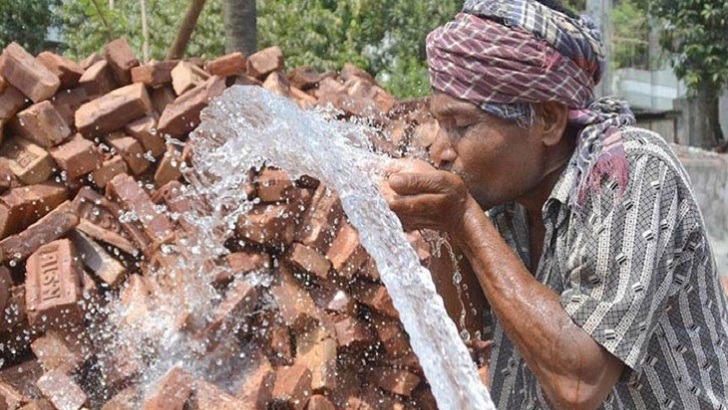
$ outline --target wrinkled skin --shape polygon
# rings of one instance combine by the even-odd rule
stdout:
[[[561,306],[558,294],[535,279],[532,273],[536,271],[544,240],[544,228],[541,209],[574,150],[575,144],[566,127],[568,108],[556,103],[537,104],[537,118],[529,129],[485,113],[473,104],[438,93],[431,100],[431,111],[440,124],[441,131],[430,152],[435,167],[421,161],[403,160],[392,166],[383,188],[390,207],[399,217],[406,229],[435,229],[446,232],[469,260],[481,289],[469,289],[484,295],[509,338],[513,342],[555,408],[562,409],[597,408],[613,388],[624,368],[623,363],[609,353],[573,322]],[[511,201],[518,202],[527,209],[533,266],[526,267],[507,245],[482,210]]]

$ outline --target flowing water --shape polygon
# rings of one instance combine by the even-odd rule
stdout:
[[[202,124],[190,137],[193,148],[193,171],[185,174],[195,195],[214,199],[212,207],[200,213],[198,224],[201,234],[196,240],[207,255],[225,251],[218,248],[231,233],[239,215],[248,211],[251,204],[240,197],[241,187],[249,169],[269,165],[285,169],[293,176],[310,175],[337,190],[350,222],[359,232],[362,244],[373,258],[403,323],[440,409],[494,409],[489,394],[479,379],[476,370],[453,322],[448,318],[442,300],[436,292],[430,273],[421,265],[414,250],[405,237],[399,220],[389,209],[378,189],[378,182],[383,176],[389,160],[368,150],[363,130],[352,124],[329,120],[313,112],[300,110],[291,100],[276,96],[260,87],[233,86],[203,112]],[[205,286],[194,284],[188,288],[190,308],[195,309]]]

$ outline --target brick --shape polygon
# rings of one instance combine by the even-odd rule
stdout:
[[[180,61],[171,72],[173,90],[179,96],[203,83],[210,78],[210,74],[192,63],[185,61]]]
[[[329,283],[324,286],[315,288],[310,292],[316,304],[328,312],[340,315],[354,316],[356,312],[356,305],[355,301],[347,291],[342,287]]]
[[[58,370],[51,370],[43,375],[36,383],[43,395],[49,399],[58,410],[78,410],[85,406],[88,400],[87,396],[71,377]]]
[[[281,367],[276,373],[276,381],[273,389],[272,398],[272,407],[276,409],[289,409],[300,410],[304,409],[311,395],[311,373],[309,369],[304,366],[295,365],[288,367]]]
[[[372,333],[365,323],[354,317],[349,317],[338,321],[334,325],[336,336],[338,346],[345,348],[362,349],[372,344],[374,340]]]
[[[431,390],[428,386],[424,384],[420,384],[412,393],[411,397],[414,399],[417,407],[416,408],[423,410],[439,410],[436,400]]]
[[[0,328],[0,343],[4,348],[3,358],[7,360],[11,360],[17,356],[23,355],[29,346],[31,341],[38,336],[36,329],[32,328],[28,321],[25,299],[25,289],[24,285],[19,285],[10,288],[9,297]],[[5,371],[3,370],[0,375],[4,375]]]
[[[406,332],[398,321],[382,316],[375,316],[372,320],[376,333],[389,357],[402,357],[412,352]]]
[[[42,246],[56,240],[64,235],[78,224],[79,219],[72,210],[70,206],[70,202],[67,201],[56,208],[39,220],[20,233],[7,237],[0,242],[0,255],[3,262],[11,262],[16,263],[25,259]]]
[[[83,60],[82,59],[79,63],[80,67],[84,70],[86,70],[97,62],[105,60],[101,56],[94,52]]]
[[[37,184],[45,181],[52,175],[55,164],[53,159],[47,151],[41,147],[23,138],[14,137],[8,140],[0,146],[0,155],[8,160],[7,165],[14,175],[22,182],[29,185]]]
[[[121,289],[119,299],[126,313],[124,317],[125,323],[131,327],[149,320],[149,316],[151,309],[151,305],[153,302],[150,289],[145,278],[137,274],[129,275],[129,279],[125,286]]]
[[[212,314],[212,319],[204,331],[209,343],[216,344],[215,340],[220,336],[215,334],[220,331],[224,334],[229,334],[235,331],[236,325],[243,322],[246,317],[251,315],[254,311],[258,301],[258,293],[255,288],[251,286],[242,280],[236,280],[228,289],[222,302],[214,310]],[[208,351],[213,350],[208,347]]]
[[[333,392],[337,386],[337,344],[332,335],[323,327],[316,327],[296,336],[296,359],[295,363],[307,367],[311,372],[312,377],[311,384],[312,391],[319,393],[328,392]]]
[[[106,387],[108,392],[118,391],[129,387],[141,374],[143,366],[139,358],[140,353],[136,349],[131,347],[127,344],[119,343],[114,343],[113,349],[109,349],[108,345],[97,346],[98,348],[95,354],[97,360],[96,366],[101,374],[99,382]]]
[[[126,277],[127,270],[121,263],[106,252],[102,246],[81,232],[73,229],[69,234],[69,238],[73,241],[79,258],[83,264],[109,287],[114,288],[118,287]]]
[[[127,210],[134,213],[138,218],[145,232],[154,243],[155,248],[162,244],[170,241],[173,236],[174,227],[165,215],[158,213],[155,206],[148,194],[140,187],[134,179],[125,174],[117,175],[107,186],[107,196],[122,203]]]
[[[73,210],[80,219],[78,229],[93,238],[116,247],[131,255],[136,254],[137,248],[126,238],[125,233],[136,241],[145,236],[140,226],[133,223],[123,223],[118,220],[118,215],[124,211],[119,205],[113,203],[90,188],[84,186],[78,193],[73,202]],[[148,239],[138,242],[146,244]]]
[[[340,73],[340,77],[344,82],[348,81],[352,79],[360,79],[364,80],[369,83],[375,83],[374,77],[366,71],[360,68],[353,64],[349,63],[345,63]]]
[[[143,394],[139,387],[135,386],[130,386],[115,395],[101,407],[101,410],[134,410],[138,409],[141,401],[142,395]]]
[[[50,101],[44,101],[35,104],[18,113],[15,119],[10,124],[11,128],[19,135],[43,147],[52,147],[61,144],[71,135],[71,131],[59,112],[55,108]]]
[[[60,333],[53,330],[49,330],[44,333],[44,335],[34,340],[31,344],[32,351],[46,371],[57,370],[63,373],[68,374],[72,374],[84,364],[85,358],[80,345],[74,345],[70,342]]]
[[[157,119],[151,115],[147,115],[126,125],[124,129],[128,135],[132,136],[140,142],[145,152],[151,152],[152,156],[158,157],[166,151],[166,145],[165,140],[162,136],[158,134],[156,129],[157,123]]]
[[[73,244],[69,240],[63,239],[42,246],[29,257],[26,264],[26,304],[28,311],[28,317],[31,325],[42,328],[49,326],[53,328],[59,328],[69,324],[80,324],[83,319],[83,313],[79,304],[81,297],[81,278],[82,270],[75,258],[76,254]]]
[[[380,275],[377,268],[376,263],[374,259],[370,257],[362,266],[355,276],[366,279],[372,281],[380,281]]]
[[[271,399],[276,376],[275,372],[271,366],[267,359],[262,359],[248,374],[244,382],[236,395],[241,402],[241,409],[260,410],[268,410],[268,403]]]
[[[120,155],[113,155],[108,159],[104,160],[97,169],[91,172],[90,177],[90,181],[99,188],[105,188],[108,183],[117,175],[127,173],[129,169],[126,163]]]
[[[307,405],[306,410],[336,410],[336,408],[332,402],[323,395],[313,395],[310,399]]]
[[[234,52],[207,62],[206,69],[210,74],[225,77],[240,74],[246,72],[246,60],[243,54],[239,52]]]
[[[125,38],[119,38],[109,43],[104,46],[104,56],[111,67],[116,79],[120,85],[125,85],[131,83],[131,76],[130,72],[132,68],[138,66],[139,62],[130,46]]]
[[[279,47],[275,46],[260,51],[248,57],[247,64],[247,74],[260,80],[265,79],[271,72],[283,70],[284,64],[284,59],[282,50]]]
[[[0,382],[0,409],[16,409],[28,402],[30,399],[15,389],[14,387],[3,382]]]
[[[4,90],[0,90],[0,123],[7,122],[11,120],[25,105],[25,96],[16,88],[11,85],[7,84]]]
[[[293,243],[290,259],[293,265],[321,279],[325,279],[328,277],[328,273],[332,266],[331,263],[326,256],[322,255],[312,248],[299,243]]]
[[[349,224],[345,223],[341,227],[327,252],[327,255],[332,264],[333,268],[341,275],[347,278],[351,278],[366,261],[367,257],[366,250],[360,245],[358,232]]]
[[[149,87],[158,87],[172,82],[171,70],[179,63],[176,61],[163,61],[161,62],[153,61],[138,67],[133,67],[130,72],[131,74],[131,81],[134,83],[141,83]]]
[[[189,222],[189,218],[193,217],[192,211],[193,207],[193,203],[191,199],[186,196],[186,187],[178,181],[170,181],[155,192],[151,199],[157,204],[161,204],[166,206],[168,211],[176,216],[172,218],[187,232],[192,233],[196,233],[196,226]]]
[[[17,410],[55,410],[55,408],[51,402],[45,399],[41,399],[39,400],[34,400],[23,406]]]
[[[81,87],[76,87],[76,88],[59,91],[50,101],[68,126],[71,127],[75,126],[75,111],[90,100],[85,88]]]
[[[254,208],[248,215],[241,215],[238,221],[237,228],[237,232],[239,236],[250,242],[266,246],[276,247],[290,245],[293,241],[296,230],[296,215],[291,211],[291,207],[286,205],[267,205]]]
[[[104,95],[114,90],[117,86],[112,69],[107,61],[102,59],[98,61],[86,69],[79,81],[80,86],[83,88],[89,97],[94,97]]]
[[[272,362],[277,365],[289,365],[293,364],[294,352],[293,344],[290,329],[286,326],[274,326],[268,331],[270,353],[269,357]]]
[[[378,389],[368,389],[363,392],[361,399],[363,403],[361,409],[392,410],[412,410],[412,406],[405,405],[401,398],[387,394]]]
[[[154,110],[156,113],[161,115],[163,113],[167,106],[174,102],[176,98],[174,91],[170,83],[151,90],[150,96]]]
[[[295,195],[295,186],[289,175],[286,171],[267,168],[260,172],[256,179],[256,186],[259,200],[267,203],[284,201],[288,199],[293,199]]]
[[[4,314],[5,310],[9,303],[11,294],[10,295],[10,290],[13,284],[8,268],[4,266],[0,266],[0,323],[3,323],[5,319]]]
[[[298,105],[302,109],[308,109],[313,107],[317,105],[318,100],[314,97],[307,93],[295,87],[290,87],[290,96]]]
[[[59,55],[46,51],[39,54],[36,58],[39,62],[60,79],[61,84],[60,89],[66,89],[75,87],[84,71],[77,62],[67,59]]]
[[[262,252],[251,252],[242,251],[229,254],[226,258],[233,272],[243,274],[262,269],[268,269],[272,266],[270,254]]]
[[[70,179],[76,179],[87,174],[101,166],[103,162],[103,156],[97,149],[93,142],[82,137],[81,134],[75,134],[70,140],[58,146],[49,149],[49,152],[56,164],[65,172]]]
[[[121,132],[115,132],[104,137],[104,141],[110,146],[112,147],[115,153],[120,155],[134,175],[138,175],[147,170],[151,164],[145,155],[144,150],[140,142],[136,139]]]
[[[294,69],[288,73],[287,77],[292,86],[304,91],[308,90],[317,86],[322,79],[335,73],[320,73],[308,66],[302,66]]]
[[[309,207],[302,217],[302,228],[296,232],[296,241],[312,247],[323,253],[328,250],[335,235],[335,230],[343,220],[345,215],[337,194],[322,184],[315,191]]]
[[[133,84],[115,90],[81,106],[75,113],[75,121],[77,129],[85,136],[94,136],[101,135],[121,129],[128,123],[142,117],[150,112],[152,108],[146,89],[142,84]]]
[[[12,187],[16,187],[20,186],[20,183],[15,175],[12,171],[10,167],[10,162],[8,159],[0,157],[0,193],[4,192],[8,189]]]
[[[213,384],[197,378],[194,383],[194,391],[192,395],[190,408],[193,410],[237,410],[246,408],[236,397],[231,395],[222,389]]]
[[[314,303],[310,295],[297,281],[286,265],[280,265],[278,275],[279,282],[271,287],[271,293],[279,309],[280,316],[284,324],[296,330],[304,328],[311,323],[319,320]]]
[[[383,285],[362,281],[358,281],[351,285],[351,292],[354,298],[361,303],[369,307],[373,310],[393,318],[399,318],[399,314],[394,305],[386,289]]]
[[[1,233],[0,237],[4,238],[11,234],[17,233],[24,229],[31,224],[37,221],[66,200],[68,195],[67,190],[63,185],[52,182],[47,182],[39,184],[23,187],[13,188],[0,195],[0,227]]]
[[[192,376],[180,367],[174,367],[163,376],[156,384],[152,391],[147,395],[142,406],[142,410],[182,410],[187,402],[190,396],[192,388]]]
[[[280,73],[276,71],[269,74],[263,83],[263,87],[277,95],[290,98],[291,95],[290,86],[285,76]]]
[[[402,369],[389,369],[379,372],[377,372],[378,386],[384,390],[393,393],[404,396],[410,396],[412,392],[419,384],[421,380],[417,375]]]
[[[154,179],[157,186],[161,187],[173,181],[178,181],[182,176],[180,168],[183,161],[182,159],[182,155],[174,146],[169,145],[160,161],[154,176]]]
[[[222,94],[226,87],[224,78],[217,76],[212,76],[206,81],[174,100],[174,102],[166,106],[160,118],[158,125],[158,131],[175,137],[179,137],[191,131],[199,125],[200,121],[199,112],[209,104],[210,100]]]
[[[4,63],[1,68],[0,74],[5,78],[7,82],[14,86],[35,103],[48,99],[56,93],[61,84],[60,79],[45,67],[19,45],[13,42],[7,46],[3,52],[2,56]]]

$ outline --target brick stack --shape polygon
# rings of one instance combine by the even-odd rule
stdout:
[[[95,54],[80,63],[46,52],[34,57],[17,44],[8,45],[0,59],[0,234],[0,358],[0,409],[222,409],[381,409],[436,408],[432,395],[375,265],[360,244],[357,231],[349,224],[336,194],[310,177],[292,181],[284,171],[269,168],[250,175],[246,193],[261,200],[251,213],[237,221],[237,240],[227,244],[231,254],[216,263],[227,269],[213,281],[222,296],[210,316],[197,320],[180,319],[180,331],[205,340],[210,350],[226,340],[235,328],[238,342],[250,344],[258,354],[236,386],[216,384],[179,366],[166,371],[143,392],[139,377],[145,363],[134,362],[123,350],[103,349],[91,341],[106,303],[119,298],[130,317],[143,320],[154,315],[155,290],[175,283],[158,283],[147,274],[149,269],[171,261],[160,249],[192,229],[183,214],[191,205],[179,194],[183,186],[181,164],[188,164],[191,151],[185,144],[188,134],[200,123],[200,110],[232,84],[255,84],[290,98],[303,107],[332,103],[343,115],[372,118],[384,131],[371,139],[375,148],[398,156],[410,147],[427,149],[437,131],[436,124],[421,111],[423,102],[399,104],[365,72],[347,64],[341,73],[318,73],[304,66],[284,74],[283,52],[275,46],[247,57],[237,52],[214,60],[162,61],[140,65],[125,39],[106,44],[103,56]],[[249,284],[247,273],[267,271],[274,280],[270,286]],[[183,217],[174,219],[159,210],[161,205]],[[422,261],[432,258],[419,239]]]

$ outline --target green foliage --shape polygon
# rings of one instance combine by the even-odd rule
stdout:
[[[613,32],[612,37],[612,58],[615,68],[632,67],[649,69],[649,45],[648,41],[649,31],[647,3],[643,0],[621,0],[616,4],[612,11]]]
[[[657,15],[667,21],[661,40],[662,46],[671,53],[671,60],[676,74],[695,92],[701,87],[709,87],[717,92],[728,82],[728,0],[658,0],[656,10]]]
[[[31,53],[36,54],[48,47],[45,42],[48,30],[55,22],[52,8],[58,5],[60,0],[1,0],[0,5],[0,48],[4,48],[8,44],[14,41],[18,43]]]
[[[142,47],[143,43],[140,0],[115,0],[114,9],[109,9],[108,0],[75,0],[64,2],[61,12],[61,18],[65,27],[64,31],[65,39],[68,48],[66,54],[72,58],[81,59],[92,53],[101,51],[104,44],[117,37],[125,36],[140,59],[142,55]],[[150,58],[160,60],[165,58],[167,52],[175,37],[188,6],[189,0],[146,0],[149,35]],[[206,58],[218,56],[224,53],[224,32],[222,20],[222,0],[208,0],[204,8],[186,51],[186,55]]]

